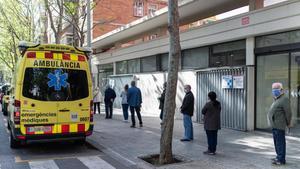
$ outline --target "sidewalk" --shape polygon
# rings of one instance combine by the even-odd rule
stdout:
[[[279,168],[300,169],[300,139],[293,137],[287,137],[287,165],[279,167],[271,165],[271,159],[275,156],[272,137],[271,133],[257,132],[244,132],[227,129],[223,129],[219,131],[217,154],[216,156],[211,156],[203,155],[203,151],[207,150],[206,137],[202,124],[194,123],[194,141],[190,142],[180,142],[183,132],[182,120],[175,120],[174,128],[173,147],[173,153],[185,158],[188,162],[164,166],[158,168],[177,169],[199,168],[204,169],[264,169]],[[144,128],[137,128],[133,129],[129,127],[131,123],[126,123],[122,122],[122,116],[117,114],[121,114],[120,110],[113,110],[116,112],[112,120],[105,120],[103,113],[94,117],[95,123],[94,134],[87,139],[92,144],[99,147],[104,153],[107,153],[120,162],[131,168],[155,168],[137,157],[159,153],[160,131],[160,122],[159,118],[147,117],[143,118],[144,124]]]

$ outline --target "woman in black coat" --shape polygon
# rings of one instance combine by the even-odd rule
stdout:
[[[208,93],[208,96],[210,100],[203,108],[202,111],[203,116],[204,114],[204,129],[206,130],[208,146],[208,150],[202,153],[210,155],[215,155],[217,143],[217,134],[219,129],[221,129],[220,118],[221,106],[220,102],[216,100],[217,97],[215,92],[212,91]]]

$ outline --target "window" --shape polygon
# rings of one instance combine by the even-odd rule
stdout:
[[[157,71],[157,67],[156,54],[155,56],[145,57],[146,58],[141,58],[141,72],[152,72]]]
[[[203,47],[205,48],[197,48],[185,50],[182,53],[182,69],[195,69],[204,68],[208,67],[209,49],[208,47]]]
[[[226,43],[215,45],[212,48],[212,53],[209,60],[209,66],[212,67],[232,66],[236,66],[245,65],[246,63],[246,44],[245,40],[240,40],[242,41],[238,41]]]
[[[163,54],[161,54],[160,57],[160,70],[163,71],[167,71],[168,69],[169,54],[167,53]]]
[[[43,101],[72,101],[82,99],[88,97],[89,94],[88,89],[87,76],[86,71],[82,70],[63,69],[43,68],[26,68],[25,73],[23,85],[23,96],[32,99]],[[53,75],[56,70],[61,70],[60,75],[67,74],[66,85],[64,86],[59,86],[62,88],[57,88],[48,86],[49,79],[48,76],[52,73]]]
[[[153,16],[155,15],[153,14],[157,11],[158,7],[157,5],[153,4],[149,4],[148,7],[148,15]]]
[[[73,38],[69,36],[67,36],[67,38],[66,42],[67,40],[66,44],[71,45],[73,44]]]
[[[128,67],[127,61],[119,61],[121,62],[117,62],[116,65],[116,73],[119,74],[127,74],[128,70],[127,66]]]
[[[111,63],[107,64],[98,65],[98,86],[100,87],[102,95],[103,94],[104,94],[103,88],[104,90],[105,88],[109,83],[109,76],[113,75],[113,64]]]
[[[132,59],[134,60],[129,60],[127,61],[128,63],[127,62],[128,66],[128,72],[126,73],[139,73],[140,71],[140,59]]]
[[[149,36],[149,40],[152,40],[157,38],[157,34],[153,34]]]
[[[142,0],[136,0],[134,3],[134,16],[140,17],[144,16],[144,5]]]
[[[296,31],[287,32],[276,34],[269,35],[258,37],[256,39],[256,47],[258,48],[263,47],[267,47],[281,45],[296,43],[300,43],[300,30],[296,30]]]

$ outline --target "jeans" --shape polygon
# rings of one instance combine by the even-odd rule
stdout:
[[[193,140],[193,126],[191,116],[186,114],[183,114],[183,118],[184,130],[185,128],[184,133],[184,139]]]
[[[94,114],[96,114],[96,108],[98,108],[98,112],[100,115],[100,102],[94,102]]]
[[[283,130],[276,129],[272,129],[274,143],[275,149],[277,156],[277,160],[283,163],[285,163],[286,148],[285,131]]]
[[[105,104],[105,106],[106,118],[112,118],[113,112],[113,104]]]
[[[132,126],[135,126],[135,111],[136,111],[139,121],[140,124],[142,124],[142,118],[140,112],[140,106],[135,106],[137,107],[130,106],[131,118],[132,122]]]
[[[122,104],[122,107],[124,120],[128,120],[128,106],[129,108],[128,104]]]
[[[217,140],[217,136],[218,130],[206,130],[207,140],[208,145],[208,149],[209,151],[214,153],[216,152]]]

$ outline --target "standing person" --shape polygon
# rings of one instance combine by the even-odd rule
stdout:
[[[192,119],[194,108],[194,97],[192,92],[191,91],[191,86],[189,85],[185,85],[184,87],[184,91],[186,94],[183,100],[183,102],[181,108],[181,112],[183,115],[184,132],[184,138],[180,140],[182,141],[192,141],[193,139],[193,128]]]
[[[286,127],[290,128],[291,126],[291,114],[290,103],[288,98],[284,93],[282,84],[277,82],[272,84],[272,93],[274,100],[274,101],[271,106],[268,113],[268,121],[272,129],[273,138],[274,142],[275,150],[277,155],[276,158],[272,159],[272,164],[277,165],[284,165],[286,162],[285,155],[286,157],[286,148],[285,131]]]
[[[215,92],[212,91],[208,93],[208,97],[210,101],[204,106],[202,110],[202,114],[204,115],[204,128],[207,136],[208,150],[202,153],[210,155],[215,155],[217,143],[217,134],[219,129],[221,129],[220,118],[221,106],[220,102],[216,100],[217,96]]]
[[[158,99],[160,101],[159,108],[161,110],[160,115],[160,119],[163,120],[163,112],[164,106],[165,96],[167,84],[166,81],[163,85],[163,91],[161,95]]]
[[[140,110],[142,102],[142,97],[140,89],[136,87],[136,82],[134,81],[131,82],[131,86],[128,90],[128,94],[127,95],[128,103],[130,107],[131,117],[132,121],[132,125],[129,127],[135,128],[135,111],[136,111],[139,121],[140,127],[143,127],[142,118],[140,112]]]
[[[106,119],[111,119],[113,114],[113,103],[116,97],[116,94],[114,90],[108,85],[106,90],[105,91],[105,97],[104,99],[105,105]]]
[[[99,87],[96,87],[95,91],[94,92],[93,100],[94,106],[94,114],[96,114],[96,108],[98,108],[98,112],[100,115],[100,105],[102,97]]]
[[[120,96],[122,99],[122,107],[124,119],[124,122],[128,122],[128,106],[129,108],[127,98],[128,89],[129,87],[127,83],[124,87],[124,92],[123,90]]]

